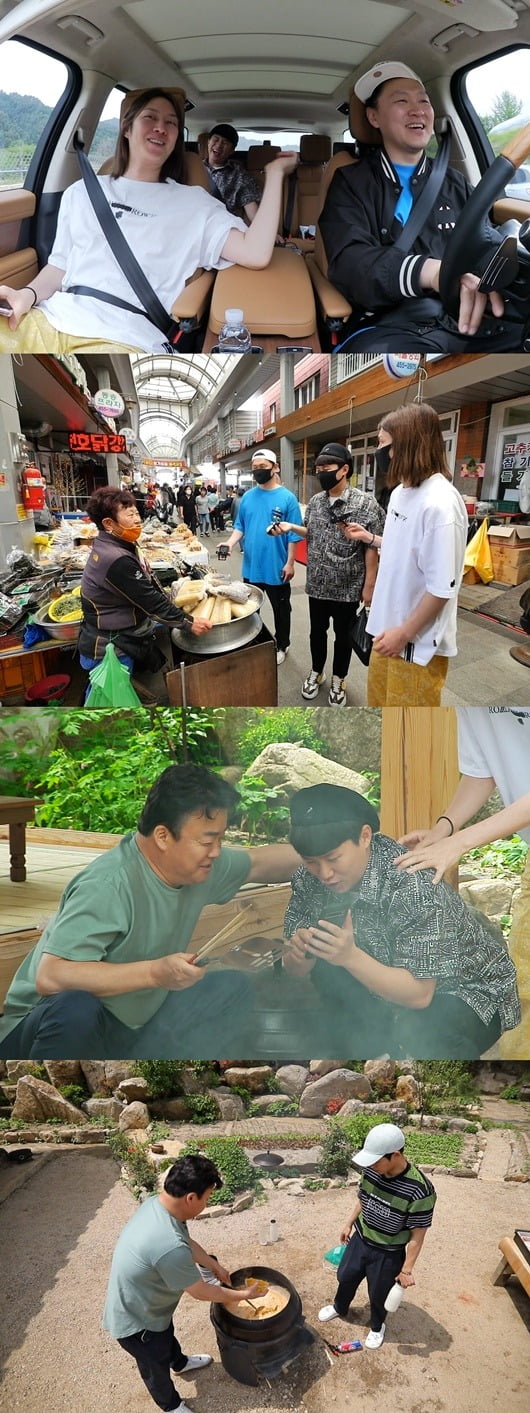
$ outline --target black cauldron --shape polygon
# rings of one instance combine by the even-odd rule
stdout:
[[[299,1354],[313,1342],[313,1336],[305,1324],[300,1297],[291,1282],[278,1270],[261,1266],[248,1266],[231,1274],[234,1286],[249,1284],[256,1278],[287,1289],[290,1298],[286,1306],[277,1314],[265,1320],[244,1319],[233,1312],[229,1305],[211,1304],[210,1317],[215,1330],[221,1361],[227,1373],[237,1381],[247,1385],[258,1386],[259,1377],[274,1378],[284,1371]]]

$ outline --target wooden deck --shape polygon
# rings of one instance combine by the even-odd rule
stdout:
[[[101,849],[55,844],[33,843],[29,830],[26,856],[27,878],[24,883],[13,883],[9,876],[9,846],[7,840],[0,840],[0,934],[24,928],[41,926],[55,912],[63,892],[68,882],[91,861],[99,856]]]

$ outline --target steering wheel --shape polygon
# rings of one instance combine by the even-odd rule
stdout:
[[[482,269],[481,289],[486,291],[505,288],[516,277],[518,269],[516,235],[511,233],[492,253],[492,258],[484,268],[485,253],[492,249],[488,232],[488,213],[493,203],[500,197],[515,171],[525,160],[530,153],[530,123],[521,131],[493,161],[468,199],[457,221],[441,263],[439,278],[439,291],[444,309],[458,320],[460,297],[460,279],[466,272]]]

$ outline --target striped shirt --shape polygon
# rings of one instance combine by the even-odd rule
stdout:
[[[371,1167],[363,1171],[358,1194],[363,1209],[355,1223],[356,1232],[370,1245],[393,1248],[406,1247],[413,1229],[431,1227],[436,1197],[436,1192],[428,1177],[409,1161],[404,1171],[396,1177],[386,1177]]]
[[[431,870],[422,870],[414,874],[396,870],[393,860],[406,850],[385,835],[377,834],[373,837],[370,861],[360,884],[349,893],[337,895],[301,867],[292,878],[293,893],[286,912],[284,935],[289,939],[297,929],[316,925],[320,918],[343,926],[347,911],[351,909],[356,945],[387,967],[402,967],[419,979],[434,978],[438,992],[460,998],[488,1025],[497,1013],[503,1031],[516,1027],[520,1018],[515,969],[500,929],[478,910],[469,907],[445,881],[433,886]]]

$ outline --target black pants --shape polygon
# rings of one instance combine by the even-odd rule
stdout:
[[[291,589],[290,582],[275,585],[248,580],[244,582],[256,582],[256,586],[263,590],[269,599],[273,611],[275,636],[278,650],[286,651],[290,643],[291,605]]]
[[[345,602],[309,597],[310,631],[310,644],[312,669],[319,674],[324,670],[327,654],[327,637],[330,621],[332,621],[334,633],[333,674],[342,680],[347,676],[352,653],[351,634],[358,603]]]
[[[45,998],[17,1025],[0,1045],[0,1058],[16,1059],[101,1058],[217,1059],[221,1054],[229,1058],[237,1054],[250,1052],[255,1031],[253,1012],[254,1001],[252,981],[241,972],[229,969],[217,971],[206,969],[204,978],[192,988],[170,994],[153,1018],[137,1031],[117,1020],[98,997],[82,991],[69,991]]]
[[[402,1007],[395,1007],[393,1034],[394,1038],[393,1055],[418,1059],[445,1058],[479,1059],[500,1037],[501,1029],[498,1013],[487,1026],[469,1005],[458,997],[436,991],[432,1001],[426,1009],[418,1010]]]
[[[147,1389],[155,1403],[166,1413],[171,1413],[179,1407],[182,1400],[170,1377],[170,1370],[177,1372],[185,1366],[187,1358],[174,1334],[172,1322],[167,1329],[161,1332],[144,1330],[125,1338],[120,1338],[118,1342],[136,1361],[139,1372]]]
[[[334,1301],[334,1305],[339,1315],[345,1316],[363,1278],[367,1280],[371,1317],[371,1329],[375,1332],[380,1331],[385,1320],[384,1302],[404,1264],[405,1248],[375,1248],[366,1243],[357,1231],[355,1232],[348,1243],[337,1272],[338,1286]]]

